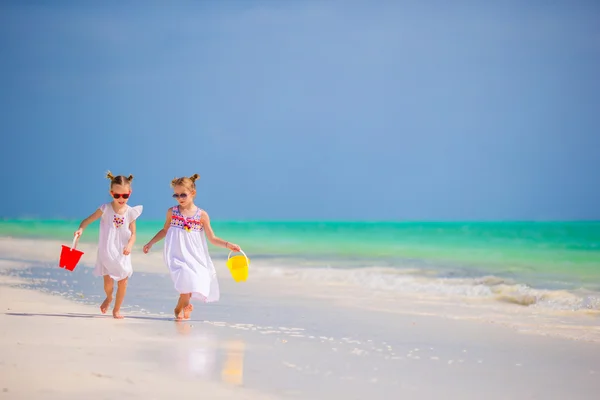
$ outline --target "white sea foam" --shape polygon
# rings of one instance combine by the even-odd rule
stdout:
[[[445,278],[429,276],[416,269],[402,269],[385,267],[343,268],[280,267],[272,266],[253,266],[254,273],[308,282],[314,281],[337,285],[360,286],[378,291],[391,292],[402,294],[414,294],[438,296],[455,296],[471,298],[488,299],[524,306],[547,308],[557,310],[580,310],[585,309],[600,310],[600,293],[591,291],[574,291],[543,289],[533,288],[528,285],[493,275],[469,278]]]

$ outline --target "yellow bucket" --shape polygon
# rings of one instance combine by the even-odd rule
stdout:
[[[227,265],[233,278],[237,282],[246,281],[248,274],[249,260],[245,253],[241,251],[242,255],[237,255],[231,258],[232,251],[230,251],[227,261]]]

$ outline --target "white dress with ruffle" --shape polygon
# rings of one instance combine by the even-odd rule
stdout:
[[[179,210],[179,206],[174,206],[172,210],[171,223],[166,235],[163,256],[176,290],[181,294],[192,293],[192,298],[207,302],[214,302],[219,300],[220,294],[216,271],[210,256],[203,226],[200,220],[202,211],[199,207],[194,217],[184,217]]]
[[[127,205],[126,211],[122,214],[118,214],[113,210],[111,202],[98,207],[103,212],[100,222],[99,240],[96,264],[93,273],[96,276],[103,276],[108,275],[113,279],[119,281],[131,276],[133,272],[131,260],[131,255],[124,255],[123,252],[132,234],[129,225],[141,215],[143,208],[141,205],[133,207]]]

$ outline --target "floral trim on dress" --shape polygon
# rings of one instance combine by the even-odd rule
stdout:
[[[113,218],[113,223],[115,227],[116,228],[120,228],[122,225],[123,227],[125,216],[121,217],[115,214]]]
[[[199,232],[203,231],[203,225],[199,217],[200,211],[196,213],[196,215],[192,217],[186,217],[181,214],[178,206],[172,208],[172,215],[170,225],[172,227],[183,229],[188,232],[195,231]]]

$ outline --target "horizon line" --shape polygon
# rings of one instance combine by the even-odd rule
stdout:
[[[455,219],[406,219],[372,220],[353,220],[331,219],[300,219],[296,220],[286,219],[249,219],[245,220],[237,219],[235,220],[214,220],[211,222],[222,223],[364,223],[368,224],[385,223],[547,223],[590,222],[600,222],[600,219]],[[81,221],[81,218],[46,218],[42,219],[34,217],[25,217],[11,218],[1,217],[0,222],[29,222],[33,221],[48,222],[68,222]],[[159,222],[164,223],[164,218],[159,219],[151,219],[143,220],[143,222]]]

